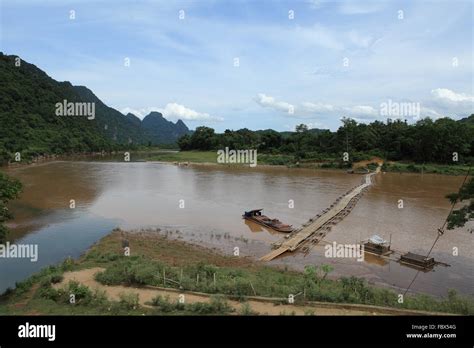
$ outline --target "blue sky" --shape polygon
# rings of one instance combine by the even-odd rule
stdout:
[[[88,87],[106,104],[123,112],[131,111],[142,117],[152,110],[161,111],[169,120],[176,121],[179,117],[192,128],[201,125],[207,125],[219,131],[238,128],[292,130],[296,124],[305,123],[312,127],[337,129],[342,116],[352,117],[361,122],[388,118],[380,111],[383,104],[417,103],[421,112],[401,114],[401,118],[414,122],[423,116],[462,118],[473,112],[473,1],[322,1],[233,0],[219,1],[118,1],[1,0],[1,52],[17,55],[44,70],[54,79]],[[75,11],[75,19],[70,19],[71,11]]]

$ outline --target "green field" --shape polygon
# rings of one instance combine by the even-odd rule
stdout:
[[[182,151],[178,152],[165,152],[154,155],[146,159],[149,161],[178,162],[204,163],[217,163],[217,155],[216,151]]]
[[[465,165],[454,165],[432,164],[419,164],[396,162],[391,162],[383,165],[382,170],[388,172],[425,173],[437,174],[450,175],[467,175],[470,166]]]

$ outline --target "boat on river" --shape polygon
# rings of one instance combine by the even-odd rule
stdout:
[[[289,233],[293,231],[292,225],[283,224],[280,220],[276,219],[272,219],[262,214],[262,209],[253,209],[255,210],[246,211],[242,217],[247,220],[252,221],[264,226],[272,229],[279,232]]]

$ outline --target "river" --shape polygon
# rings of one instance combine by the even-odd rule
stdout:
[[[57,161],[48,163],[5,169],[8,174],[18,178],[24,183],[24,189],[21,198],[10,205],[15,218],[9,224],[12,239],[18,244],[38,244],[39,256],[37,263],[24,259],[0,259],[0,293],[48,264],[56,264],[68,256],[78,257],[91,245],[116,227],[124,229],[159,228],[171,237],[216,249],[231,256],[237,246],[241,256],[259,258],[270,251],[272,242],[280,240],[283,236],[241,219],[244,210],[263,208],[266,215],[277,218],[296,227],[327,207],[339,196],[361,182],[362,176],[333,171],[258,166],[254,168],[203,165],[181,166],[151,162],[75,161]],[[387,173],[374,175],[374,183],[348,216],[328,233],[324,241],[350,244],[358,242],[376,233],[391,242],[394,250],[427,253],[450,208],[449,203],[443,196],[457,190],[463,178],[453,176]],[[432,254],[436,260],[448,263],[451,267],[437,266],[432,272],[420,273],[411,290],[437,295],[446,295],[448,289],[453,288],[464,294],[473,294],[474,274],[473,264],[474,256],[473,239],[467,228],[448,231],[441,237]],[[300,269],[309,264],[330,264],[333,268],[332,277],[353,275],[366,278],[371,283],[403,289],[410,283],[417,271],[395,262],[387,262],[367,255],[363,263],[350,259],[324,258],[324,245],[317,245],[306,255],[298,252],[281,257],[269,263]],[[398,208],[399,199],[403,199],[403,209]],[[75,208],[70,208],[70,200],[75,200]],[[453,248],[458,248],[458,255],[453,255]]]

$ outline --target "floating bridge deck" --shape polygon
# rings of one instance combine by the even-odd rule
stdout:
[[[359,196],[367,188],[372,184],[372,176],[380,172],[380,165],[374,173],[367,174],[363,183],[349,192],[328,208],[323,215],[317,215],[304,224],[299,228],[292,232],[288,239],[281,242],[277,243],[279,247],[261,258],[262,261],[270,261],[280,255],[288,251],[294,251],[317,232],[321,230],[339,215],[342,214],[346,215],[352,207],[351,202]],[[325,233],[320,233],[319,241],[324,237]]]

